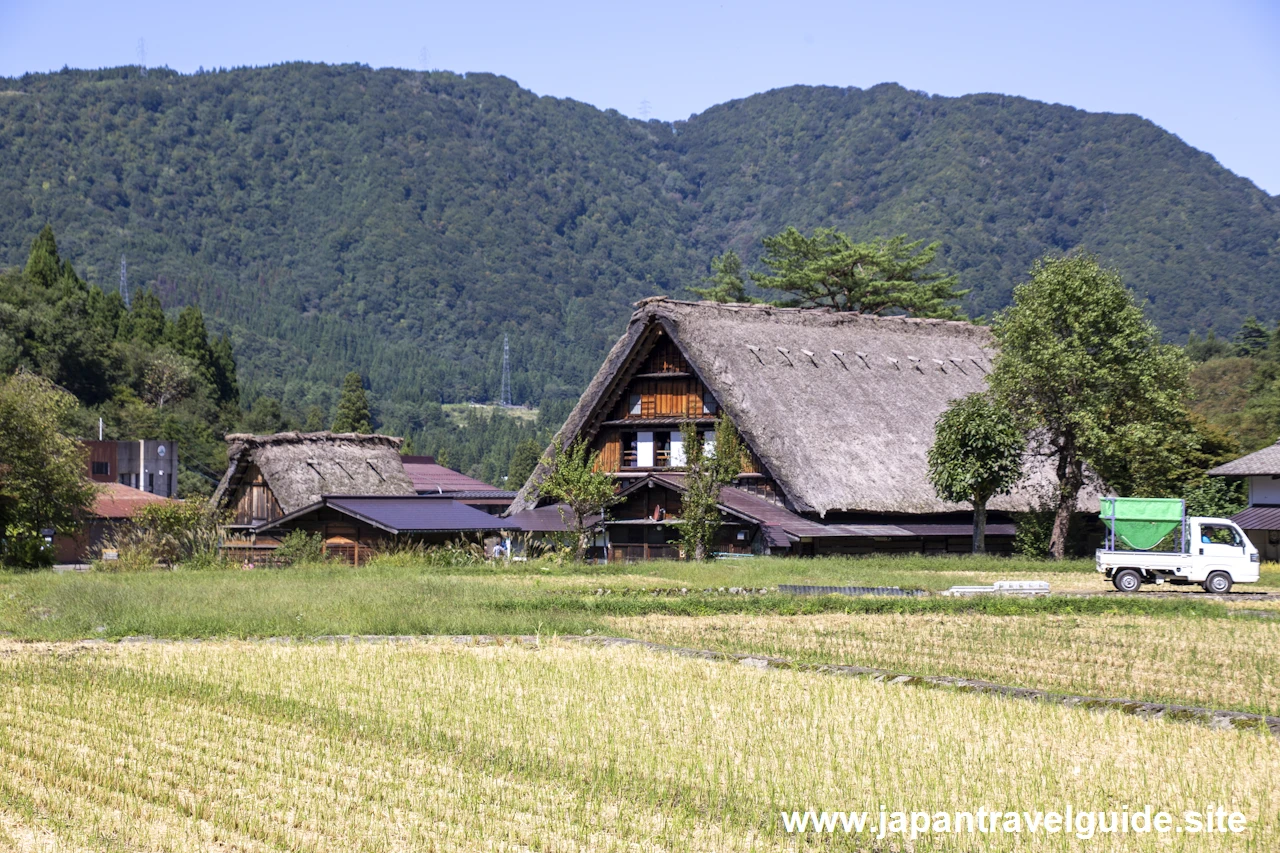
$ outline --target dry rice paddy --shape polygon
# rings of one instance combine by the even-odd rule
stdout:
[[[1086,844],[1064,835],[948,837],[942,843],[964,849],[1275,850],[1280,842],[1280,740],[1254,731],[1225,731],[1019,701],[682,658],[635,648],[590,648],[550,642],[539,649],[419,643],[383,644],[193,643],[0,645],[0,846],[23,850],[307,851],[488,850],[781,850],[804,846],[844,849],[902,849],[844,835],[798,838],[783,834],[778,812],[795,809],[1021,810],[1053,808],[1110,809],[1150,803],[1177,813],[1213,801],[1245,813],[1250,827],[1243,835],[1098,837]],[[916,846],[931,848],[940,837],[924,838]]]
[[[1075,694],[1175,703],[1280,715],[1280,620],[1239,617],[1178,619],[1133,615],[1064,615],[992,616],[980,614],[847,615],[829,614],[800,617],[776,616],[724,616],[692,618],[653,616],[610,619],[616,631],[664,644],[781,656],[796,660],[877,667],[919,675],[952,675]]]

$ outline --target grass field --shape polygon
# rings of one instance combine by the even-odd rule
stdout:
[[[337,634],[564,634],[606,630],[606,617],[657,614],[704,616],[728,613],[782,615],[837,612],[893,612],[936,614],[979,611],[994,614],[1045,613],[1104,613],[1223,616],[1227,608],[1192,592],[1175,598],[1143,597],[960,600],[941,598],[854,598],[720,593],[719,588],[773,586],[780,582],[843,583],[941,588],[991,577],[1026,577],[1042,570],[1044,563],[983,560],[941,560],[930,570],[926,559],[875,560],[765,560],[695,566],[676,562],[642,567],[646,574],[612,574],[590,566],[583,570],[521,566],[512,574],[480,565],[464,576],[397,560],[355,569],[333,565],[277,570],[176,571],[133,574],[45,573],[0,575],[0,634],[37,641],[146,635],[158,637],[302,637]],[[689,588],[689,595],[655,597],[640,590]],[[1068,578],[1083,574],[1076,565],[1058,572]]]
[[[764,654],[799,661],[869,666],[920,675],[952,675],[1073,694],[1181,704],[1280,715],[1280,619],[1218,618],[1175,618],[1111,614],[1061,615],[1048,613],[1008,616],[960,612],[956,614],[823,614],[801,617],[727,615],[684,619],[658,615],[609,619],[611,632],[677,646]]]
[[[1061,835],[924,836],[914,847],[958,849],[1271,851],[1280,843],[1280,740],[1254,732],[1224,731],[1034,703],[681,658],[637,649],[589,649],[547,640],[539,649],[457,647],[450,644],[295,644],[230,642],[75,645],[0,643],[0,846],[19,850],[332,851],[905,849],[898,839],[785,835],[779,812],[810,809],[940,811],[1157,808],[1180,814],[1215,802],[1248,816],[1245,834],[1096,836],[1089,843]]]

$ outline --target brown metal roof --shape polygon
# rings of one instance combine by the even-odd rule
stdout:
[[[91,512],[96,517],[106,519],[115,519],[132,518],[136,512],[144,506],[159,503],[176,503],[170,499],[117,483],[105,483],[98,486],[99,490],[95,497]]]
[[[493,486],[436,463],[433,456],[415,456],[407,455],[401,457],[405,472],[411,481],[416,492],[454,493],[452,492],[497,491]]]
[[[1280,507],[1252,506],[1233,516],[1229,519],[1245,530],[1280,530]]]

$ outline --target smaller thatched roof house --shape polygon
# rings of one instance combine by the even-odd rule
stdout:
[[[397,452],[402,440],[391,436],[325,432],[309,433],[288,432],[263,436],[244,434],[228,435],[228,468],[212,499],[216,508],[233,510],[232,526],[257,527],[318,503],[324,495],[373,496],[379,495],[410,496],[416,493]]]

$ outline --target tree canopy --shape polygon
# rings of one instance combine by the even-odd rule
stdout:
[[[1134,477],[1135,454],[1141,453],[1147,466],[1154,464],[1152,457],[1173,453],[1171,437],[1180,433],[1187,422],[1185,403],[1189,365],[1181,349],[1165,344],[1115,270],[1104,269],[1094,257],[1082,254],[1064,257],[1045,257],[1032,267],[1030,280],[1014,289],[1014,304],[996,317],[992,329],[1001,348],[989,381],[1001,404],[1007,406],[1027,430],[1036,430],[1046,444],[1044,452],[1053,460],[1059,484],[1050,550],[1058,559],[1064,555],[1069,522],[1086,479],[1086,465],[1108,482]]]
[[[1015,417],[988,393],[975,393],[955,401],[940,415],[935,428],[935,441],[928,452],[929,476],[936,493],[945,501],[972,503],[974,510],[973,553],[985,553],[986,505],[996,495],[1008,494],[1021,478],[1026,441]]]
[[[181,444],[180,495],[209,494],[226,463],[222,435],[234,429],[240,416],[235,358],[228,338],[211,340],[199,307],[187,306],[171,321],[153,292],[141,288],[128,309],[119,293],[85,283],[60,251],[52,229],[45,226],[32,242],[24,267],[0,272],[0,374],[23,370],[42,377],[73,394],[68,424],[69,435],[97,438],[97,420],[102,418],[106,438],[177,439]]]
[[[876,314],[905,312],[917,317],[959,318],[958,301],[970,291],[959,289],[956,275],[925,269],[935,262],[941,243],[908,242],[906,235],[860,243],[834,228],[818,228],[808,237],[792,226],[780,233],[762,240],[765,252],[760,261],[772,274],[753,273],[752,280],[761,288],[790,294],[781,304],[808,307],[829,307],[837,310]]]
[[[0,564],[24,567],[52,564],[52,554],[45,546],[41,532],[44,528],[67,533],[77,526],[91,505],[96,491],[86,474],[86,450],[69,435],[78,401],[43,378],[21,371],[0,381]]]
[[[1227,337],[1251,314],[1269,327],[1278,319],[1280,209],[1273,198],[1148,121],[998,95],[931,97],[890,84],[870,89],[794,86],[723,104],[680,122],[639,121],[566,99],[542,98],[499,76],[293,63],[192,75],[130,67],[0,78],[0,265],[23,266],[32,237],[50,222],[81,278],[114,294],[121,253],[127,253],[134,295],[149,288],[168,312],[199,305],[213,337],[231,335],[245,406],[267,395],[294,420],[318,405],[329,423],[344,374],[358,369],[375,401],[375,426],[403,434],[422,418],[422,406],[498,399],[502,378],[502,339],[510,334],[514,401],[539,406],[575,399],[621,332],[635,300],[700,285],[712,258],[733,250],[745,268],[760,269],[761,239],[794,225],[803,235],[829,226],[858,243],[904,233],[943,244],[935,262],[973,289],[959,304],[968,316],[987,316],[1008,304],[1012,289],[1038,255],[1087,246],[1116,265],[1160,328],[1180,340],[1190,330]]]

